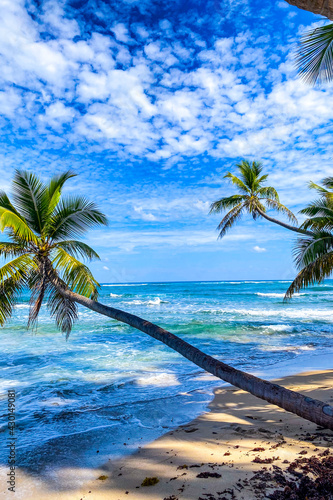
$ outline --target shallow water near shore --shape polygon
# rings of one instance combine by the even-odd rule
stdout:
[[[54,326],[44,305],[37,332],[27,332],[26,325],[29,310],[28,297],[23,297],[12,320],[1,332],[0,340],[1,414],[1,433],[6,436],[6,389],[15,389],[17,397],[17,451],[18,465],[36,473],[52,474],[57,467],[70,466],[91,467],[133,451],[146,442],[154,439],[168,430],[191,420],[207,408],[214,388],[225,383],[206,373],[159,342],[127,326],[81,308],[79,320],[67,342]],[[333,298],[333,281],[328,280],[325,284],[312,287],[297,295],[288,303],[283,303],[283,297],[290,281],[258,281],[114,284],[103,284],[99,301],[126,310],[154,322],[180,336],[203,351],[240,369],[271,378],[304,370],[330,368],[333,352],[332,342],[333,334],[332,312]],[[7,452],[2,446],[0,455],[1,465],[7,462]]]

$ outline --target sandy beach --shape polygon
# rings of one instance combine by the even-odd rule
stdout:
[[[135,454],[114,462],[110,461],[98,469],[69,469],[58,471],[57,480],[46,481],[29,476],[21,471],[17,470],[17,492],[10,498],[74,500],[87,499],[108,500],[195,500],[264,499],[277,488],[283,491],[286,486],[281,478],[281,473],[297,482],[300,475],[286,471],[294,460],[329,456],[329,448],[333,446],[333,432],[321,429],[313,424],[233,387],[217,389],[208,411],[187,425],[180,427],[138,450]],[[303,373],[279,379],[277,383],[332,404],[333,398],[333,370]],[[147,477],[157,484],[142,486]],[[59,489],[62,480],[66,480],[68,487]],[[8,491],[2,490],[3,498],[9,498]]]

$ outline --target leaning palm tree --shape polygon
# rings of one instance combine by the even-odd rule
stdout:
[[[317,83],[323,83],[333,81],[333,23],[328,24],[308,31],[301,37],[299,47],[297,51],[295,61],[300,77],[307,83],[314,85]]]
[[[268,175],[262,175],[263,167],[261,163],[256,161],[251,162],[243,160],[236,165],[239,171],[239,177],[229,172],[223,177],[229,179],[233,185],[237,187],[239,194],[221,198],[211,204],[210,213],[219,213],[227,211],[226,215],[222,219],[218,227],[220,239],[240,220],[244,213],[248,213],[252,216],[254,220],[261,217],[269,221],[295,232],[310,235],[311,233],[304,229],[286,223],[272,217],[267,214],[267,209],[273,209],[287,216],[290,221],[297,225],[297,220],[294,214],[286,207],[280,203],[278,194],[274,187],[264,185]]]
[[[333,177],[327,177],[322,182],[323,186],[310,182],[309,187],[316,190],[319,195],[319,199],[313,202],[300,212],[308,217],[301,227],[307,230],[311,230],[310,236],[298,238],[295,248],[295,263],[299,271],[296,277],[289,287],[284,298],[287,299],[291,298],[293,294],[308,286],[316,283],[320,283],[331,275],[333,271]]]
[[[36,324],[41,305],[45,299],[51,314],[55,319],[59,328],[68,336],[77,317],[77,303],[101,314],[125,323],[164,343],[203,369],[228,382],[284,409],[322,426],[333,429],[333,407],[236,369],[208,355],[171,333],[139,317],[97,302],[98,284],[85,264],[80,261],[80,257],[90,260],[98,257],[95,251],[80,241],[72,239],[83,235],[88,228],[107,223],[106,218],[94,204],[81,197],[61,198],[62,185],[75,174],[69,172],[51,179],[48,184],[44,184],[35,175],[16,170],[13,183],[13,195],[12,202],[4,192],[0,192],[0,229],[6,231],[10,241],[0,243],[0,255],[11,260],[0,268],[0,324],[2,325],[11,317],[15,303],[24,289],[28,288],[31,292],[30,324]]]

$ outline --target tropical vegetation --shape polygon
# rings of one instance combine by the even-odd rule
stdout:
[[[239,177],[229,172],[223,177],[229,179],[239,192],[239,194],[224,197],[212,203],[210,213],[216,213],[227,212],[218,225],[219,237],[223,237],[229,229],[237,223],[245,212],[249,213],[256,220],[260,217],[300,234],[294,248],[295,262],[299,272],[286,292],[285,299],[289,299],[301,289],[315,283],[320,283],[331,275],[333,271],[333,177],[328,177],[323,180],[321,186],[312,182],[308,186],[316,192],[319,198],[299,212],[308,218],[299,226],[293,226],[272,217],[266,213],[266,209],[273,209],[287,216],[294,224],[298,221],[292,212],[280,203],[278,194],[273,186],[268,187],[264,185],[268,175],[262,175],[263,168],[261,163],[255,161],[251,163],[243,159],[237,166],[239,173]]]
[[[264,185],[268,177],[268,174],[262,174],[263,168],[262,164],[257,161],[250,162],[244,159],[236,165],[239,172],[239,177],[229,172],[224,175],[224,178],[230,180],[232,184],[236,187],[239,193],[234,195],[224,197],[212,203],[210,209],[210,213],[219,213],[227,211],[220,223],[218,227],[220,239],[240,220],[244,213],[248,213],[255,219],[262,218],[298,233],[307,234],[311,235],[307,230],[294,225],[293,226],[272,217],[267,214],[267,209],[272,209],[287,216],[290,221],[297,225],[297,219],[293,213],[286,207],[280,203],[278,193],[274,187]]]
[[[98,313],[125,323],[164,343],[203,369],[222,379],[267,401],[327,428],[333,429],[333,408],[329,405],[236,369],[204,353],[182,339],[152,323],[129,313],[97,302],[98,284],[86,265],[80,261],[79,257],[88,260],[99,257],[95,251],[84,243],[74,238],[80,237],[90,228],[107,224],[106,216],[91,202],[82,197],[62,197],[63,184],[75,174],[68,172],[52,178],[49,183],[45,184],[33,174],[17,170],[13,179],[12,202],[4,192],[0,192],[0,228],[7,233],[9,241],[0,243],[0,256],[12,259],[0,268],[0,324],[2,325],[10,319],[16,302],[24,289],[29,289],[31,293],[29,324],[36,324],[41,305],[46,299],[47,305],[59,328],[68,336],[77,317],[77,303]],[[276,196],[270,191],[264,191],[272,198],[264,197],[276,201]],[[251,214],[259,208],[250,204]]]
[[[291,298],[294,293],[299,291],[303,288],[316,283],[320,283],[331,275],[333,270],[333,177],[327,177],[322,181],[323,187],[311,182],[308,186],[315,190],[320,197],[302,210],[300,212],[308,217],[301,227],[306,230],[312,233],[308,236],[299,238],[295,246],[295,264],[300,271],[286,292],[286,298]]]
[[[296,67],[301,78],[306,82],[312,85],[319,83],[329,82],[333,80],[333,23],[332,23],[310,30],[304,33],[300,40],[299,47],[296,54]]]

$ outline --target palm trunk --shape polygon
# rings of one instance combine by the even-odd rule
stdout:
[[[221,379],[260,398],[298,415],[323,427],[333,430],[333,407],[320,401],[308,397],[234,368],[204,353],[175,335],[144,319],[121,310],[110,307],[57,286],[58,290],[64,296],[98,313],[127,324],[141,331],[162,342],[208,372]]]
[[[313,233],[304,229],[294,226],[292,226],[279,220],[272,217],[271,217],[264,212],[258,208],[257,207],[257,212],[264,218],[269,221],[279,225],[287,229],[292,231],[310,236],[313,236]]]
[[[285,0],[290,4],[295,6],[301,9],[309,11],[315,14],[319,14],[326,17],[331,20],[333,20],[333,0]]]

